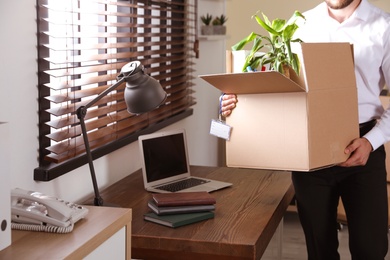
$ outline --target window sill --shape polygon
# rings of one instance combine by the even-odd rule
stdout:
[[[172,116],[164,120],[130,135],[99,148],[92,151],[92,156],[94,160],[110,153],[120,148],[133,142],[138,140],[138,136],[151,133],[159,130],[169,125],[177,122],[193,114],[193,109],[187,109],[182,112]],[[34,181],[50,181],[75,169],[83,165],[87,164],[87,156],[84,154],[67,161],[61,164],[50,163],[50,164],[43,166],[34,169]]]

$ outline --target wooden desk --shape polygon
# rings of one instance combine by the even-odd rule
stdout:
[[[233,186],[213,193],[217,201],[216,205],[215,218],[175,229],[144,221],[142,215],[148,211],[147,203],[151,198],[151,194],[144,190],[142,176],[140,170],[132,174],[101,192],[102,196],[106,202],[113,203],[133,209],[132,238],[132,257],[138,259],[260,259],[266,248],[294,195],[290,173],[259,170],[194,166],[190,169],[195,176],[206,177],[233,183]]]
[[[76,223],[72,232],[64,234],[51,233],[27,231],[12,230],[12,244],[0,252],[0,259],[16,259],[20,260],[29,259],[83,259],[96,249],[111,237],[125,227],[125,236],[124,247],[126,255],[126,259],[131,259],[131,252],[130,248],[131,242],[131,225],[132,213],[131,209],[102,207],[94,207],[88,206],[89,212],[85,218]],[[107,254],[104,253],[103,258],[108,259],[113,252],[107,252]]]

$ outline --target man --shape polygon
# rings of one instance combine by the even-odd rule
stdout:
[[[388,249],[388,210],[384,143],[390,140],[390,109],[383,110],[379,97],[381,91],[385,85],[390,86],[390,15],[372,5],[365,0],[325,0],[322,4],[304,13],[307,22],[297,31],[297,37],[306,42],[350,42],[354,47],[354,55],[356,79],[358,90],[358,100],[360,131],[360,138],[353,140],[345,149],[345,153],[350,155],[346,161],[337,166],[308,173],[298,172],[292,172],[292,178],[295,190],[299,217],[304,231],[309,259],[341,259],[338,253],[337,224],[337,207],[340,196],[346,211],[350,241],[349,245],[352,259],[363,259],[367,260],[384,259]],[[221,108],[222,115],[227,116],[231,114],[238,100],[234,94],[227,94],[222,97]]]

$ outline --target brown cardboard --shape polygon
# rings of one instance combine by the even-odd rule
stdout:
[[[275,71],[210,75],[204,75],[200,77],[225,93],[236,93],[238,97],[238,103],[232,114],[227,119],[227,123],[233,127],[230,141],[226,142],[227,165],[231,167],[259,168],[264,169],[309,171],[344,162],[348,157],[344,154],[344,149],[351,141],[359,136],[357,98],[357,94],[352,53],[350,43],[302,43],[300,52],[301,72],[299,77],[295,75],[290,79]]]

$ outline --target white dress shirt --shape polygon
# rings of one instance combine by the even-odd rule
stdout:
[[[368,139],[374,150],[386,142],[390,140],[390,108],[384,110],[379,98],[380,93],[385,85],[390,86],[390,14],[389,14],[367,2],[367,0],[362,0],[360,4],[352,15],[342,23],[340,23],[329,16],[327,6],[325,2],[321,3],[316,7],[304,13],[306,20],[305,24],[300,26],[295,36],[306,42],[348,42],[354,45],[354,52],[355,70],[358,93],[358,100],[359,122],[362,123],[370,121],[372,119],[380,119],[375,127],[368,133],[364,137]]]

